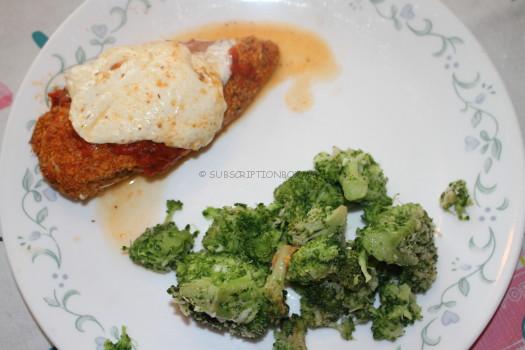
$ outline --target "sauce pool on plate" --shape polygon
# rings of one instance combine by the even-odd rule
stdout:
[[[162,221],[165,210],[162,198],[164,188],[162,180],[155,180],[151,181],[141,177],[136,177],[133,179],[122,183],[111,188],[100,196],[97,200],[97,215],[102,224],[103,230],[118,244],[127,246],[134,240],[144,232],[145,228],[156,225]]]
[[[279,46],[281,61],[279,66],[269,82],[264,88],[265,91],[286,80],[291,79],[292,85],[285,95],[285,101],[289,109],[295,112],[302,112],[310,108],[313,104],[312,85],[321,81],[328,81],[336,77],[339,72],[339,67],[330,48],[322,38],[315,33],[299,27],[287,24],[274,22],[250,22],[236,21],[206,25],[177,35],[172,39],[181,41],[196,40],[218,40],[226,38],[237,38],[251,35],[261,39],[271,40]]]

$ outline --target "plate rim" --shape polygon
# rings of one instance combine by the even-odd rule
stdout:
[[[441,0],[434,0],[434,2],[440,5],[447,14],[447,17],[453,18],[462,26],[464,31],[474,40],[474,44],[481,48],[481,53],[486,59],[490,69],[494,72],[501,83],[501,87],[504,93],[503,95],[507,98],[512,115],[506,118],[514,125],[509,126],[517,128],[517,142],[519,145],[519,152],[521,156],[521,166],[522,172],[525,172],[525,139],[521,130],[517,112],[506,83],[488,52],[467,24],[454,13],[450,7]],[[470,337],[469,345],[469,349],[473,346],[482,335],[489,325],[502,303],[511,283],[525,240],[525,216],[520,216],[517,220],[516,230],[518,235],[516,239],[516,247],[512,250],[511,255],[506,263],[513,267],[512,271],[506,275],[502,277],[503,282],[499,283],[505,288],[500,288],[498,292],[498,302],[493,304],[490,311],[482,322],[479,323],[477,335]],[[525,201],[522,197],[522,209],[524,209]],[[525,188],[522,184],[522,190]]]
[[[515,127],[519,126],[519,121],[514,104],[505,82],[487,51],[470,29],[446,4],[439,0],[428,0],[431,5],[438,5],[447,13],[446,17],[457,21],[465,32],[473,39],[475,44],[482,50],[481,54],[487,61],[490,71],[494,73],[501,83],[501,88],[513,115],[506,116],[506,120],[512,123],[509,127]],[[478,323],[476,335],[471,337],[470,346],[472,346],[482,334],[500,306],[511,282],[515,269],[510,270],[509,266],[509,273],[503,275],[497,291],[498,303],[493,303],[490,311],[483,322]],[[29,298],[21,287],[18,275],[14,271],[13,261],[12,251],[6,247],[6,252],[9,268],[14,279],[18,290],[27,308],[36,322],[37,326],[52,343],[56,344],[53,340],[53,332],[48,331],[45,321],[34,311]],[[517,235],[514,239],[517,244],[512,248],[505,264],[515,267],[520,254],[523,243],[525,230],[525,218],[522,216],[515,218],[514,225]],[[101,0],[85,0],[68,15],[60,24],[49,38],[50,42],[71,23],[89,4]],[[22,94],[22,87],[28,84],[30,78],[29,74],[45,54],[45,50],[40,50],[27,69],[14,98],[13,107]],[[517,128],[517,143],[519,139],[519,152],[522,172],[525,173],[524,151],[525,149],[524,136],[519,128]],[[14,108],[11,108],[5,125],[4,136],[15,122]],[[0,164],[4,164],[6,156],[7,137],[3,137],[0,158]],[[1,220],[6,215],[0,206],[0,227],[4,235],[4,241],[7,234],[5,220]],[[0,167],[0,179],[2,174],[7,173],[6,167]],[[521,204],[522,209],[525,209],[523,198]],[[510,228],[505,237],[508,239]]]

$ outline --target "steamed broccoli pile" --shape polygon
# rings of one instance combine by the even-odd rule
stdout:
[[[206,208],[202,214],[212,222],[202,240],[203,249],[190,253],[194,235],[189,229],[179,230],[174,223],[165,223],[148,230],[130,247],[130,257],[136,262],[155,271],[176,270],[177,284],[167,290],[182,312],[204,326],[245,338],[256,339],[275,329],[274,350],[306,349],[305,337],[308,329],[327,327],[338,331],[343,339],[351,340],[357,324],[370,324],[374,339],[392,341],[403,335],[406,327],[421,319],[421,311],[416,301],[416,293],[425,293],[436,279],[437,250],[434,241],[434,223],[420,204],[395,205],[387,192],[387,179],[378,163],[368,154],[360,150],[334,150],[332,154],[320,153],[314,159],[315,170],[297,172],[274,190],[274,202],[267,205],[259,204],[254,207],[241,204],[219,208]],[[349,227],[357,233],[354,240],[346,239],[348,210],[362,210],[363,228]],[[289,315],[286,288],[293,288],[300,296],[300,314]]]

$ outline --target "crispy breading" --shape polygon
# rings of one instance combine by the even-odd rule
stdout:
[[[38,119],[30,142],[39,162],[40,168],[45,179],[57,190],[64,195],[76,200],[84,200],[94,197],[105,188],[138,174],[153,176],[168,171],[182,158],[191,152],[189,150],[169,147],[149,141],[142,141],[127,145],[103,144],[90,144],[80,138],[73,128],[69,119],[70,97],[65,89],[59,89],[50,94],[52,105],[50,110]],[[253,37],[248,37],[239,40],[232,49],[232,74],[224,89],[224,96],[228,107],[224,116],[223,128],[240,116],[255,98],[257,94],[274,71],[279,63],[279,49],[273,42],[259,40]]]

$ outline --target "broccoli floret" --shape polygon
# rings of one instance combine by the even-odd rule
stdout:
[[[298,246],[302,246],[310,240],[322,236],[340,236],[343,241],[348,211],[345,206],[340,206],[335,209],[328,207],[323,208],[317,207],[311,209],[303,220],[297,222],[289,226],[286,234],[289,243]]]
[[[370,266],[366,252],[359,247],[355,242],[348,242],[345,257],[340,269],[335,278],[335,280],[343,286],[346,290],[345,295],[344,306],[354,317],[358,323],[365,323],[371,319],[373,311],[373,305],[379,281],[375,266]]]
[[[236,206],[220,208],[207,208],[204,212],[205,217],[214,220],[203,239],[203,245],[208,251],[218,253],[224,252],[239,255],[248,259],[253,260],[257,263],[265,265],[269,264],[281,238],[282,233],[275,228],[275,211],[268,208],[261,203],[254,208],[250,208],[243,204],[236,204]]]
[[[272,260],[272,270],[266,281],[264,288],[265,294],[268,299],[275,308],[275,313],[284,316],[288,314],[288,307],[285,301],[285,289],[284,291],[285,280],[292,254],[298,249],[292,246],[283,244],[279,247]]]
[[[378,280],[375,268],[368,266],[366,255],[362,255],[360,250],[356,249],[354,242],[349,242],[346,247],[337,246],[339,250],[336,261],[331,263],[332,269],[331,273],[316,280],[307,277],[303,279],[296,278],[292,281],[303,283],[293,285],[301,296],[301,314],[310,328],[329,327],[338,330],[344,339],[351,339],[351,334],[354,328],[354,317],[360,324],[371,320],[374,308],[373,306]],[[310,244],[317,241],[313,240],[302,247],[293,255],[288,278],[292,280],[290,276],[295,257]],[[366,277],[363,270],[367,272]]]
[[[415,296],[408,285],[404,284],[399,285],[395,284],[388,284],[380,287],[380,307],[378,308],[372,324],[372,330],[374,339],[379,340],[388,340],[393,341],[404,334],[404,328],[409,325],[422,318],[421,312],[421,308],[417,305]]]
[[[437,270],[436,266],[437,258],[437,254],[435,250],[433,251],[429,250],[427,254],[428,260],[421,259],[421,261],[418,265],[402,267],[399,277],[399,282],[408,284],[414,293],[424,293],[430,289],[437,276]]]
[[[340,269],[337,275],[337,280],[348,292],[352,294],[352,298],[346,301],[347,306],[351,312],[363,309],[368,309],[368,306],[372,304],[377,286],[379,285],[379,278],[375,267],[371,266],[368,261],[368,257],[365,250],[361,248],[357,242],[353,241],[348,241],[344,259]]]
[[[353,338],[353,333],[355,330],[355,324],[352,317],[348,316],[344,316],[334,327],[337,331],[338,330],[342,338],[346,340],[352,340]]]
[[[339,319],[343,316],[345,310],[343,306],[346,296],[346,291],[339,283],[327,280],[322,281],[322,282],[302,287],[300,286],[293,288],[301,295],[300,304],[301,316],[307,323],[309,328],[334,327]]]
[[[121,334],[117,342],[113,344],[108,338],[104,343],[104,350],[132,350],[133,347],[131,339],[127,333],[127,330],[125,326],[122,326],[121,330]]]
[[[275,341],[273,345],[273,350],[307,350],[305,341],[305,337],[307,332],[307,326],[305,321],[297,315],[293,314],[289,319],[283,321],[280,328],[274,332]]]
[[[336,282],[326,280],[320,283],[303,287],[296,288],[301,296],[300,302],[301,308],[301,318],[303,318],[309,328],[318,328],[325,327],[332,328],[338,331],[343,339],[348,340],[352,339],[352,334],[355,329],[355,325],[351,316],[347,314],[347,311],[344,306],[345,302],[348,297],[347,292],[341,285]]]
[[[299,171],[274,190],[275,203],[280,209],[280,217],[285,225],[301,221],[306,217],[309,211],[313,208],[323,208],[327,207],[336,208],[343,204],[344,200],[340,189],[327,181],[320,174],[315,171]]]
[[[380,261],[390,264],[396,264],[402,266],[409,266],[419,264],[421,255],[425,253],[434,243],[433,239],[434,227],[432,220],[423,208],[418,204],[411,203],[393,207],[380,214],[377,219],[358,231],[363,246],[366,251]]]
[[[377,286],[378,280],[375,268],[368,266],[368,259],[365,251],[361,249],[355,241],[348,241],[344,259],[338,273],[338,280],[347,290],[356,291],[366,288],[370,288],[374,291]]]
[[[357,203],[364,206],[363,221],[368,222],[373,221],[374,217],[392,205],[392,200],[387,194],[386,184],[387,180],[381,168],[371,155],[360,150],[353,150],[349,149],[344,151],[334,147],[332,155],[325,152],[319,153],[314,159],[315,169],[330,182],[338,185],[342,188],[345,199],[351,203]]]
[[[175,212],[183,209],[183,204],[181,201],[177,200],[167,200],[166,203],[167,210],[166,211],[166,215],[165,222],[173,221],[172,219]]]
[[[173,286],[167,291],[173,296],[181,311],[186,315],[192,316],[195,320],[216,329],[228,331],[233,335],[250,338],[256,338],[262,336],[275,321],[277,316],[272,312],[275,308],[265,296],[264,286],[266,278],[266,270],[248,262],[240,257],[228,254],[215,254],[207,252],[191,253],[178,264],[176,268],[178,283],[177,287]]]
[[[391,207],[393,203],[392,199],[388,197],[379,198],[373,202],[368,202],[364,204],[363,209],[363,213],[362,217],[363,221],[367,224],[375,221],[378,215]]]
[[[424,292],[430,288],[437,275],[437,249],[434,242],[434,224],[424,209],[418,204],[410,203],[390,208],[378,215],[374,221],[358,231],[359,239],[365,251],[379,261],[401,266],[399,280],[409,285],[417,293]]]
[[[320,153],[314,157],[315,168],[328,180],[333,183],[339,183],[343,189],[344,197],[351,202],[368,203],[381,202],[388,198],[386,188],[387,178],[385,177],[381,168],[371,155],[360,150],[349,150],[343,151],[335,147],[331,155],[325,152]]]
[[[451,182],[445,191],[441,194],[440,199],[440,205],[444,210],[449,212],[452,211],[456,214],[459,220],[465,221],[470,219],[470,218],[466,211],[467,207],[472,205],[473,203],[470,197],[466,184],[465,180],[456,180],[458,181]]]
[[[123,246],[123,250],[128,251],[132,261],[146,268],[159,272],[167,272],[173,269],[177,262],[190,252],[193,246],[195,237],[198,235],[198,231],[191,232],[189,225],[183,229],[179,229],[177,225],[172,220],[173,214],[178,210],[182,210],[182,205],[181,201],[167,200],[167,214],[163,223],[150,228],[147,228],[143,234],[133,242],[129,248]]]
[[[328,327],[333,328],[339,331],[344,339],[351,339],[351,332],[348,331],[354,328],[354,319],[359,323],[366,323],[372,319],[374,312],[373,304],[375,299],[377,284],[376,277],[369,285],[365,282],[359,283],[359,287],[356,285],[352,285],[353,289],[343,287],[344,278],[340,278],[340,274],[344,272],[343,268],[339,273],[331,278],[322,281],[318,283],[305,286],[299,286],[295,288],[301,296],[301,315],[307,322],[310,328]]]
[[[293,254],[287,276],[287,280],[291,282],[295,282],[303,285],[317,282],[338,271],[342,256],[341,240],[335,238],[322,236],[308,242]]]
[[[275,321],[269,317],[264,313],[262,313],[251,322],[242,324],[231,321],[221,321],[216,318],[211,316],[204,312],[199,312],[195,311],[193,306],[189,305],[185,311],[184,311],[186,315],[190,317],[202,326],[221,332],[227,332],[234,336],[249,339],[256,339],[260,338],[266,334],[270,325]],[[167,291],[173,295],[177,294],[176,287],[172,287]]]

